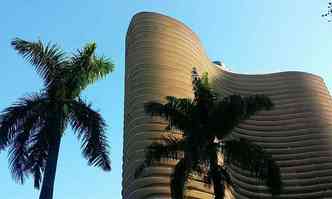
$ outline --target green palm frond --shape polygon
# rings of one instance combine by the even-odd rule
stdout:
[[[83,68],[81,69],[89,67],[96,50],[97,46],[95,42],[89,42],[91,43],[87,43],[82,49],[78,49],[76,52],[73,56],[73,65],[76,64],[77,67],[79,65]]]
[[[166,102],[165,104],[161,104],[157,102],[152,102],[146,103],[144,104],[145,112],[152,115],[156,115],[161,117],[168,121],[168,125],[166,128],[166,130],[174,129],[178,129],[184,131],[186,128],[191,127],[191,118],[190,116],[192,112],[194,106],[192,100],[191,100],[187,98],[178,98],[171,96],[167,96],[166,98]]]
[[[194,100],[197,104],[206,105],[211,105],[217,98],[217,94],[214,92],[213,91],[210,85],[207,72],[203,73],[202,77],[199,76],[195,68],[193,68],[192,75],[192,82],[194,94]]]
[[[218,139],[221,139],[227,136],[239,123],[253,115],[262,110],[269,110],[273,107],[273,103],[267,96],[263,95],[254,95],[247,97],[243,97],[239,95],[232,95],[223,99],[223,100],[216,104],[215,108],[211,112],[209,123],[209,127],[213,132],[217,132]]]
[[[237,140],[231,140],[225,142],[224,151],[224,161],[228,164],[232,164],[241,168],[247,170],[256,177],[261,180],[265,182],[268,187],[273,195],[280,194],[282,186],[281,179],[280,170],[279,168],[270,155],[269,155],[259,146],[255,144],[251,143],[247,140],[243,139],[239,139]]]
[[[5,109],[0,115],[0,120],[1,124],[0,129],[0,150],[3,149],[10,144],[17,134],[25,130],[27,123],[27,121],[29,126],[31,122],[38,122],[40,117],[47,111],[48,100],[44,94],[35,94],[22,98],[11,106]],[[34,120],[31,119],[34,118]]]
[[[69,109],[70,114],[69,115],[71,125],[77,134],[82,143],[81,148],[84,156],[88,161],[89,165],[98,166],[107,171],[111,169],[109,154],[109,146],[107,142],[106,129],[106,124],[101,115],[97,112],[91,109],[91,105],[86,104],[83,100],[79,99],[80,100],[70,102]]]
[[[67,63],[67,59],[64,52],[60,49],[57,45],[49,43],[45,45],[40,41],[34,42],[29,42],[19,38],[16,38],[12,40],[11,44],[17,52],[23,56],[26,60],[36,67],[37,72],[43,79],[47,85],[51,83],[56,72],[56,70],[60,68]]]
[[[185,185],[188,179],[190,171],[186,166],[186,162],[184,158],[180,159],[182,160],[179,160],[174,168],[174,170],[172,174],[171,175],[171,193],[172,199],[184,199],[185,187],[186,189]]]
[[[151,144],[146,150],[144,162],[137,168],[135,172],[135,176],[136,178],[140,176],[144,169],[145,169],[151,166],[155,163],[159,161],[164,158],[167,159],[171,159],[176,160],[181,159],[183,155],[180,152],[184,150],[184,146],[185,144],[183,139],[180,139],[173,136],[169,136],[171,137],[164,138],[161,142]]]
[[[103,56],[100,57],[94,56],[91,62],[91,65],[88,71],[88,83],[91,84],[95,82],[97,80],[105,78],[107,74],[108,74],[114,70],[114,65],[111,61],[111,60]]]
[[[72,90],[78,89],[80,91],[84,89],[89,85],[100,79],[105,78],[107,74],[108,74],[114,70],[114,64],[107,58],[103,56],[99,57],[95,55],[96,43],[92,42],[87,44],[84,48],[79,50],[72,56],[71,60],[70,73],[73,75],[68,80],[70,84],[74,87]]]

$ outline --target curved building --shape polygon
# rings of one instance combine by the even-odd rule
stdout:
[[[123,199],[170,199],[169,175],[172,170],[173,161],[163,161],[157,166],[147,169],[142,177],[135,179],[134,174],[136,168],[144,159],[144,149],[150,144],[161,139],[164,134],[165,122],[146,115],[143,110],[144,102],[155,100],[163,101],[165,96],[192,97],[191,71],[194,66],[200,73],[207,71],[214,88],[219,93],[221,97],[236,93],[241,95],[258,94],[267,94],[273,101],[276,107],[271,111],[263,111],[238,126],[234,131],[236,136],[246,138],[264,147],[274,158],[281,169],[284,189],[279,198],[288,199],[303,199],[332,198],[332,133],[331,129],[332,121],[332,108],[331,97],[322,79],[316,75],[300,72],[287,72],[259,75],[246,75],[233,73],[221,66],[211,62],[207,56],[197,36],[184,24],[174,19],[160,14],[144,12],[134,16],[128,30],[126,40],[125,104],[123,179]],[[232,175],[239,188],[234,194],[235,198],[245,199],[252,198],[272,198],[264,185],[237,168],[232,168]],[[214,198],[210,190],[198,180],[189,182],[187,190],[188,198],[203,199]]]

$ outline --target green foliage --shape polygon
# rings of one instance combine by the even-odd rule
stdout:
[[[69,56],[55,45],[49,43],[45,45],[40,41],[35,42],[31,42],[16,38],[11,43],[14,49],[30,63],[34,66],[37,72],[42,78],[44,82],[45,88],[39,93],[24,97],[0,113],[0,150],[9,147],[9,158],[10,168],[13,178],[18,182],[23,183],[26,177],[30,175],[34,177],[34,187],[39,188],[45,173],[45,169],[48,167],[47,162],[50,150],[55,144],[57,138],[62,136],[65,129],[70,124],[76,133],[82,144],[81,147],[83,155],[88,161],[88,165],[98,166],[107,171],[111,170],[109,154],[109,147],[106,134],[106,124],[101,115],[92,109],[90,105],[80,98],[80,93],[89,85],[100,79],[104,78],[109,73],[113,71],[114,66],[108,58],[95,56],[96,43],[89,43],[82,49],[78,50],[76,54]]]
[[[166,103],[162,104],[158,102],[149,102],[145,104],[145,111],[152,116],[158,116],[165,119],[168,123],[166,130],[176,129],[183,132],[183,137],[180,139],[175,135],[164,138],[162,142],[153,144],[147,148],[146,153],[145,160],[142,164],[136,171],[136,177],[139,177],[142,172],[147,168],[157,163],[163,158],[179,160],[175,167],[171,177],[171,184],[172,198],[177,199],[183,199],[187,179],[194,174],[202,175],[204,180],[208,185],[213,185],[216,199],[220,199],[224,198],[224,191],[226,186],[232,186],[236,191],[237,187],[232,181],[228,169],[231,166],[237,166],[248,171],[254,176],[262,180],[270,189],[272,194],[276,195],[280,193],[282,187],[279,168],[273,160],[271,156],[264,152],[262,148],[244,139],[236,139],[232,133],[234,128],[241,122],[247,119],[251,116],[262,110],[269,110],[273,108],[273,104],[267,96],[261,95],[255,95],[243,97],[238,95],[232,95],[220,100],[210,87],[207,72],[200,78],[195,69],[192,71],[194,99],[178,98],[170,96],[166,97]],[[225,161],[221,164],[218,158],[218,154],[223,154]]]
[[[30,42],[23,40],[19,38],[15,38],[11,43],[14,49],[20,54],[30,63],[35,66],[37,72],[43,79],[46,86],[51,83],[54,79],[54,73],[61,68],[66,65],[68,61],[64,52],[60,49],[54,44],[49,43],[45,45],[39,40],[36,42]]]

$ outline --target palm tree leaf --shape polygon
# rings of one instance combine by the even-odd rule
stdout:
[[[42,115],[46,112],[45,108],[47,108],[48,101],[45,95],[42,93],[40,94],[35,94],[22,98],[11,106],[5,109],[0,115],[0,150],[3,149],[11,143],[17,134],[25,130],[26,125],[33,125],[29,123],[37,122]]]
[[[91,105],[86,104],[83,100],[80,99],[76,100],[71,101],[69,105],[69,116],[71,125],[77,134],[82,143],[81,148],[84,156],[88,161],[89,165],[98,166],[107,171],[111,169],[109,154],[109,146],[107,141],[106,130],[106,124],[100,113],[97,112],[91,109]]]
[[[56,70],[67,63],[67,58],[65,57],[65,53],[54,44],[49,43],[45,45],[40,41],[34,42],[29,42],[19,38],[16,38],[12,40],[11,44],[17,52],[23,56],[26,60],[36,67],[37,72],[43,79],[47,85],[52,81]]]
[[[26,120],[22,126],[22,132],[20,132],[16,135],[15,139],[12,144],[9,153],[9,165],[13,178],[17,181],[21,183],[25,182],[24,181],[24,178],[28,175],[29,169],[26,163],[30,161],[29,154],[29,148],[31,145],[30,136],[38,132],[41,121],[40,115],[36,114],[26,119]]]
[[[192,75],[192,82],[194,94],[194,101],[198,104],[205,105],[203,106],[210,105],[217,99],[217,94],[214,92],[213,91],[210,85],[207,72],[203,73],[202,77],[199,76],[195,68],[193,68]]]
[[[218,139],[222,139],[228,135],[239,123],[253,115],[262,110],[269,110],[273,107],[273,103],[267,96],[263,95],[254,95],[246,97],[243,97],[239,95],[232,95],[225,98],[220,102],[216,104],[215,109],[212,110],[209,121],[209,125],[208,125],[212,132],[216,132]]]
[[[111,61],[111,60],[103,56],[100,57],[94,56],[91,62],[91,65],[88,72],[88,83],[91,84],[95,82],[97,80],[105,78],[107,74],[108,74],[114,70],[114,65]]]
[[[171,176],[171,193],[172,199],[184,199],[185,185],[188,179],[189,174],[189,170],[187,169],[185,160],[184,158],[180,160],[179,160],[175,167],[173,172]]]
[[[165,130],[175,129],[182,130],[184,133],[186,128],[192,128],[192,124],[191,126],[192,121],[190,116],[192,113],[193,107],[194,107],[193,103],[191,99],[183,98],[178,98],[171,96],[167,96],[166,98],[166,102],[167,103],[163,104],[156,102],[149,102],[144,104],[145,112],[152,115],[152,116],[156,115],[161,117],[168,121],[168,125]]]
[[[79,50],[72,56],[71,60],[70,73],[72,76],[68,79],[69,83],[73,88],[70,90],[76,90],[80,91],[84,89],[89,85],[100,79],[105,78],[107,74],[108,74],[114,70],[114,64],[107,58],[103,56],[99,57],[95,55],[96,43],[92,42],[87,44],[83,49]]]
[[[40,188],[40,184],[42,180],[44,173],[48,156],[48,146],[47,142],[44,141],[46,140],[40,140],[37,142],[30,148],[29,153],[28,161],[26,170],[27,169],[29,169],[29,172],[33,175],[34,181],[34,186],[37,190],[38,189]]]
[[[31,175],[32,173],[34,180],[34,187],[37,189],[41,188],[40,187],[40,183],[41,183],[45,168],[48,157],[48,151],[50,143],[49,133],[53,131],[49,128],[53,128],[49,125],[50,120],[45,120],[44,123],[39,126],[39,131],[37,131],[31,136],[29,141],[30,143],[28,151],[29,157],[28,155],[28,160],[26,164],[26,171],[27,169]]]
[[[180,159],[184,155],[180,154],[180,151],[183,151],[184,147],[184,141],[183,139],[179,139],[173,136],[169,136],[171,137],[164,138],[160,143],[154,143],[149,146],[146,150],[144,162],[137,168],[135,172],[135,176],[136,178],[140,176],[144,169],[151,166],[155,163],[160,161],[163,158],[176,160]]]
[[[226,164],[232,164],[237,166],[243,169],[247,170],[259,179],[264,181],[270,190],[273,195],[281,193],[282,185],[280,171],[280,169],[272,158],[272,156],[267,154],[261,147],[255,144],[251,143],[247,140],[243,139],[239,139],[237,140],[230,140],[225,142],[224,151],[224,160]]]
[[[29,175],[27,174],[25,165],[28,159],[27,145],[27,141],[29,137],[29,132],[24,132],[22,133],[17,135],[12,146],[10,147],[9,154],[9,165],[12,176],[15,181],[20,183],[23,184],[26,176]]]
[[[31,170],[32,176],[33,174],[34,182],[34,188],[36,189],[40,189],[40,185],[42,180],[43,174],[45,168],[38,165],[39,166],[34,166]]]

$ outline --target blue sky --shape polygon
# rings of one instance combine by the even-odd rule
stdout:
[[[327,7],[327,0],[304,1],[300,0],[280,0],[276,1],[258,0],[234,0],[230,1],[222,0],[194,0],[190,1],[178,0],[124,0],[120,1],[110,0],[81,1],[75,0],[59,0],[55,1],[35,0],[28,1],[20,0],[2,1],[0,9],[0,88],[1,92],[0,109],[2,110],[20,97],[31,92],[39,90],[42,86],[41,81],[30,65],[26,63],[9,45],[12,38],[19,37],[29,40],[39,39],[54,42],[69,52],[81,47],[89,41],[97,41],[97,52],[111,58],[116,66],[115,72],[110,75],[105,79],[88,88],[84,95],[89,101],[93,102],[94,108],[100,110],[109,125],[108,131],[112,149],[112,169],[111,173],[106,173],[97,168],[88,167],[80,152],[79,143],[71,131],[67,130],[62,142],[55,185],[55,199],[93,199],[104,198],[121,199],[121,191],[122,143],[123,126],[124,62],[124,46],[125,36],[131,17],[136,13],[142,11],[153,11],[165,14],[180,20],[193,29],[199,36],[211,60],[223,60],[232,71],[242,73],[256,73],[277,72],[287,70],[294,70],[310,72],[322,76],[330,91],[332,87],[332,24],[319,17]],[[11,178],[8,167],[6,151],[1,151],[0,156],[0,172],[1,198],[21,199],[26,198],[38,198],[38,191],[33,189],[32,180],[28,180],[24,185],[16,184]]]

